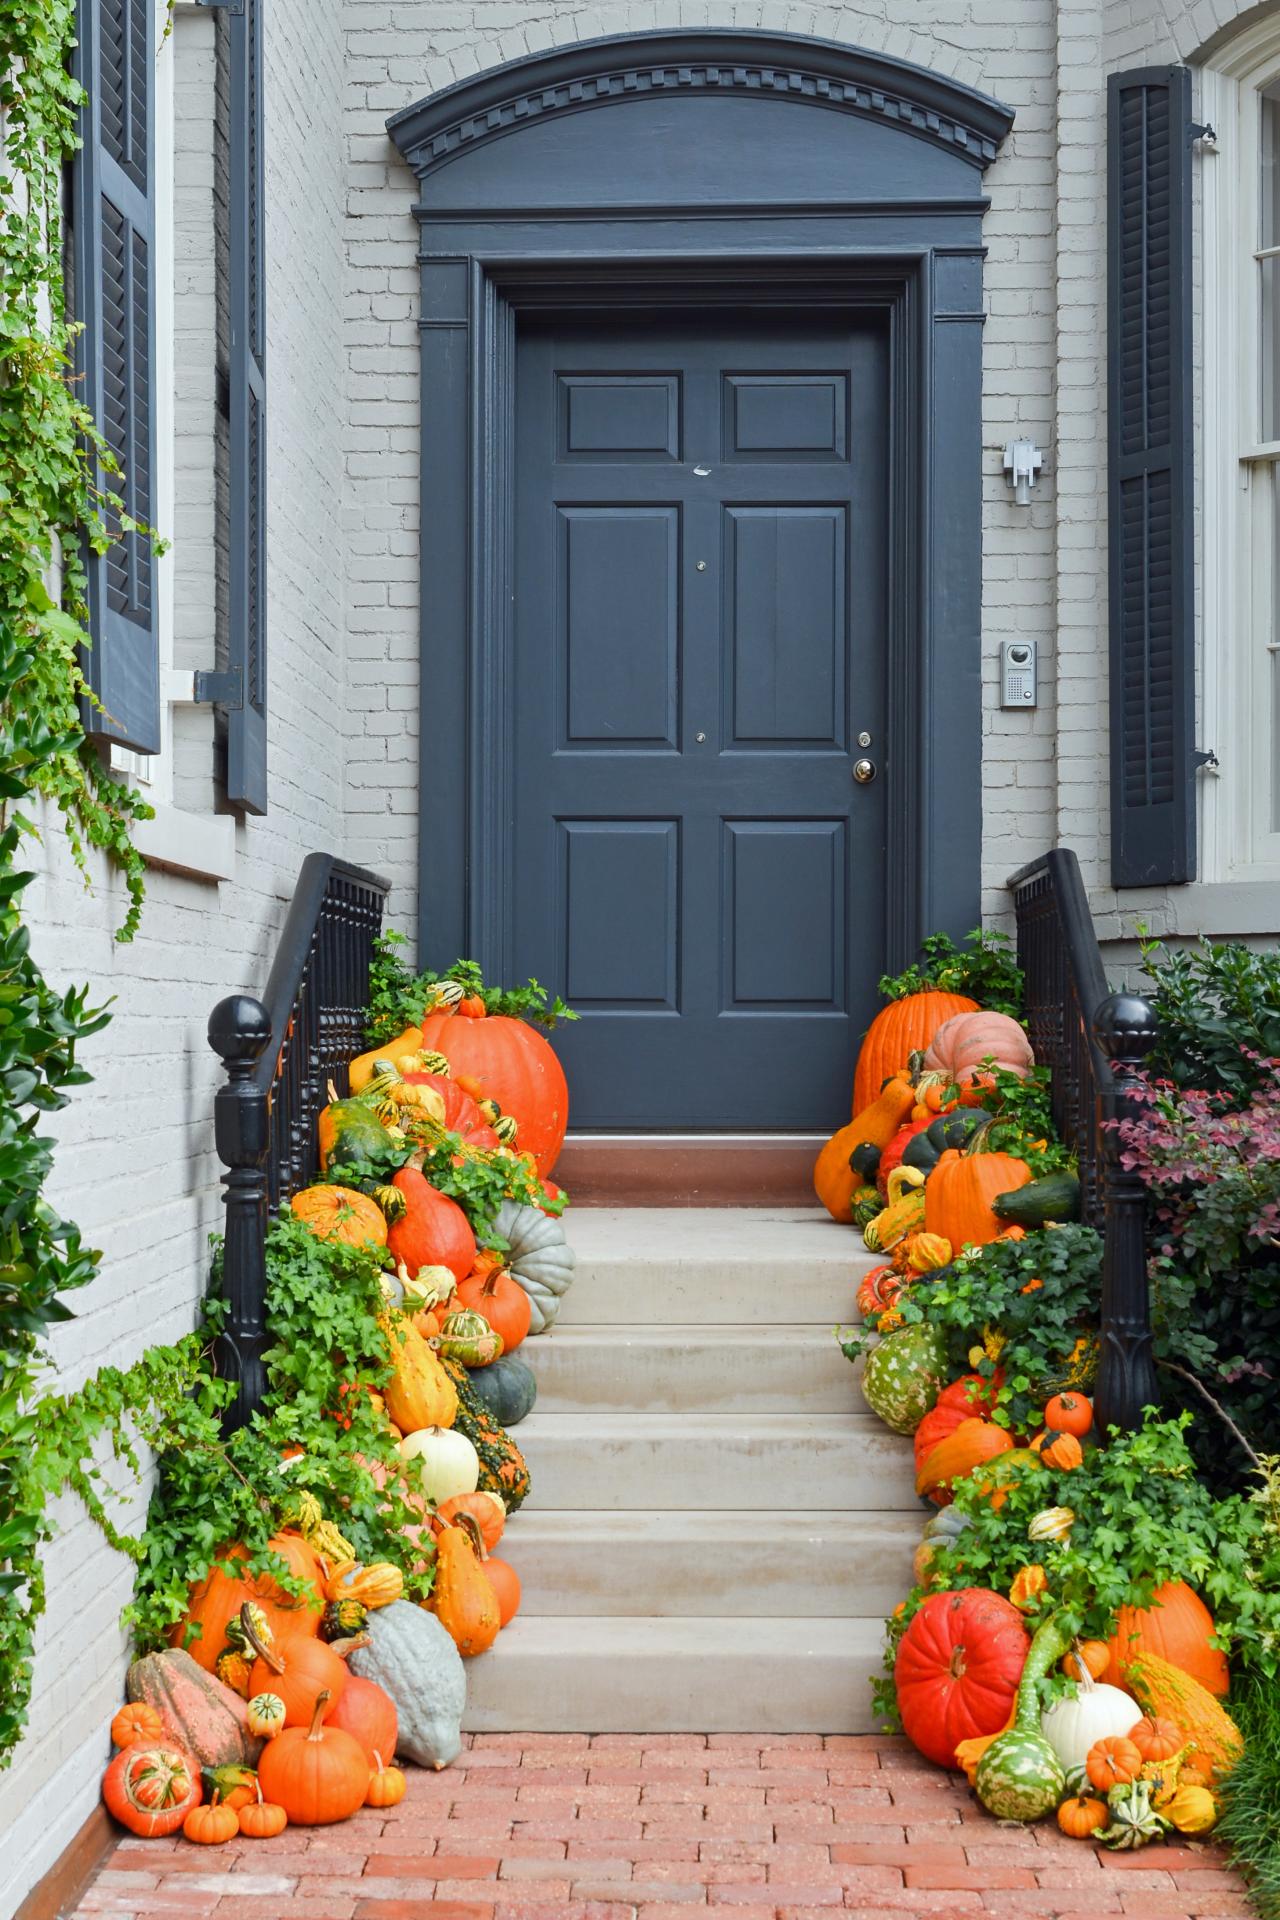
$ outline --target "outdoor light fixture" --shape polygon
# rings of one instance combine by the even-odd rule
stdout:
[[[1013,489],[1015,503],[1020,506],[1029,506],[1031,498],[1031,491],[1036,482],[1043,464],[1044,455],[1032,440],[1016,440],[1008,443],[1004,449],[1003,469]]]

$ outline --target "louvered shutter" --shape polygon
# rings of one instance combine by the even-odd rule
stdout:
[[[260,0],[244,0],[243,10],[229,18],[231,115],[230,164],[230,596],[229,665],[240,672],[241,701],[228,712],[227,792],[229,800],[259,814],[267,809],[267,684],[265,456],[266,401],[263,218],[262,21]]]
[[[1191,216],[1191,81],[1188,69],[1178,66],[1129,71],[1109,78],[1108,203],[1110,686],[1112,881],[1116,887],[1187,882],[1195,876],[1195,831]]]
[[[73,171],[74,313],[84,326],[77,349],[84,396],[121,471],[102,475],[103,483],[121,497],[127,514],[148,525],[153,523],[155,315],[153,275],[154,213],[154,85],[153,0],[81,0],[74,70],[89,98],[81,113],[81,148]],[[102,709],[85,704],[86,729],[144,752],[158,752],[160,740],[157,604],[154,557],[146,536],[128,532],[103,555],[86,554],[91,644],[85,660],[86,679]]]

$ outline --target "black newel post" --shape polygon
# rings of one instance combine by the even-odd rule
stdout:
[[[1145,1240],[1145,1190],[1139,1175],[1121,1165],[1122,1144],[1112,1128],[1104,1128],[1102,1141],[1105,1204],[1100,1359],[1095,1396],[1096,1425],[1103,1434],[1113,1425],[1130,1432],[1141,1424],[1142,1409],[1159,1401],[1153,1357]],[[1138,995],[1120,991],[1105,998],[1093,1013],[1093,1034],[1112,1067],[1113,1086],[1100,1095],[1102,1121],[1136,1118],[1142,1111],[1131,1099],[1137,1070],[1141,1068],[1156,1039],[1156,1018],[1152,1006]]]
[[[223,1177],[226,1218],[225,1243],[225,1288],[228,1304],[227,1325],[216,1346],[219,1376],[236,1382],[236,1395],[223,1416],[228,1434],[243,1426],[262,1401],[266,1383],[261,1357],[267,1343],[262,1316],[265,1291],[265,1238],[268,1221],[267,1155],[269,1140],[267,1092],[256,1083],[255,1070],[272,1037],[271,1020],[262,1002],[241,993],[220,1001],[209,1018],[208,1043],[225,1063],[228,1079],[215,1098],[215,1139],[218,1156],[228,1170]]]

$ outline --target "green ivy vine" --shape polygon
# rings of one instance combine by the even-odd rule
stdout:
[[[109,1017],[83,987],[57,992],[34,959],[21,898],[35,876],[22,859],[42,800],[57,808],[73,858],[88,882],[90,849],[104,852],[124,875],[130,902],[117,938],[131,940],[139,921],[144,867],[131,839],[133,825],[152,811],[138,795],[114,781],[82,729],[80,704],[89,697],[79,661],[87,636],[85,548],[98,553],[134,525],[101,475],[119,471],[78,391],[74,369],[76,325],[67,318],[62,265],[61,177],[77,145],[76,117],[83,95],[68,70],[75,32],[76,0],[0,0],[0,102],[5,130],[0,175],[0,772],[0,1766],[22,1735],[30,1692],[32,1636],[45,1599],[38,1550],[50,1538],[49,1503],[67,1485],[77,1489],[112,1538],[92,1448],[109,1431],[116,1454],[137,1467],[130,1429],[144,1442],[150,1423],[175,1411],[194,1374],[191,1347],[154,1350],[126,1372],[107,1368],[75,1396],[39,1396],[42,1343],[50,1327],[73,1316],[65,1298],[94,1278],[100,1258],[43,1198],[54,1146],[39,1124],[88,1079],[77,1050]]]

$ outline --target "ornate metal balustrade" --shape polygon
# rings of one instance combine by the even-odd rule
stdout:
[[[1099,1228],[1104,1238],[1100,1362],[1094,1397],[1098,1427],[1136,1428],[1144,1406],[1158,1401],[1152,1349],[1145,1243],[1145,1194],[1139,1177],[1122,1166],[1120,1143],[1106,1122],[1134,1115],[1130,1090],[1156,1036],[1154,1010],[1140,995],[1109,991],[1076,855],[1068,849],[1055,849],[1018,871],[1009,882],[1016,908],[1018,960],[1025,974],[1030,1037],[1037,1061],[1051,1070],[1053,1114],[1062,1136],[1078,1159],[1085,1219]]]
[[[263,1319],[266,1231],[272,1213],[319,1170],[316,1122],[331,1078],[341,1094],[348,1092],[347,1063],[362,1047],[373,945],[380,930],[388,884],[376,876],[319,852],[304,860],[262,1000],[238,993],[218,1002],[209,1019],[208,1042],[226,1065],[227,1080],[215,1099],[215,1147],[227,1171],[223,1178],[226,1215],[225,1280],[229,1319],[218,1346],[218,1372],[236,1382],[236,1396],[225,1415],[228,1431],[243,1425],[261,1401],[265,1386],[262,1355],[267,1343]]]

